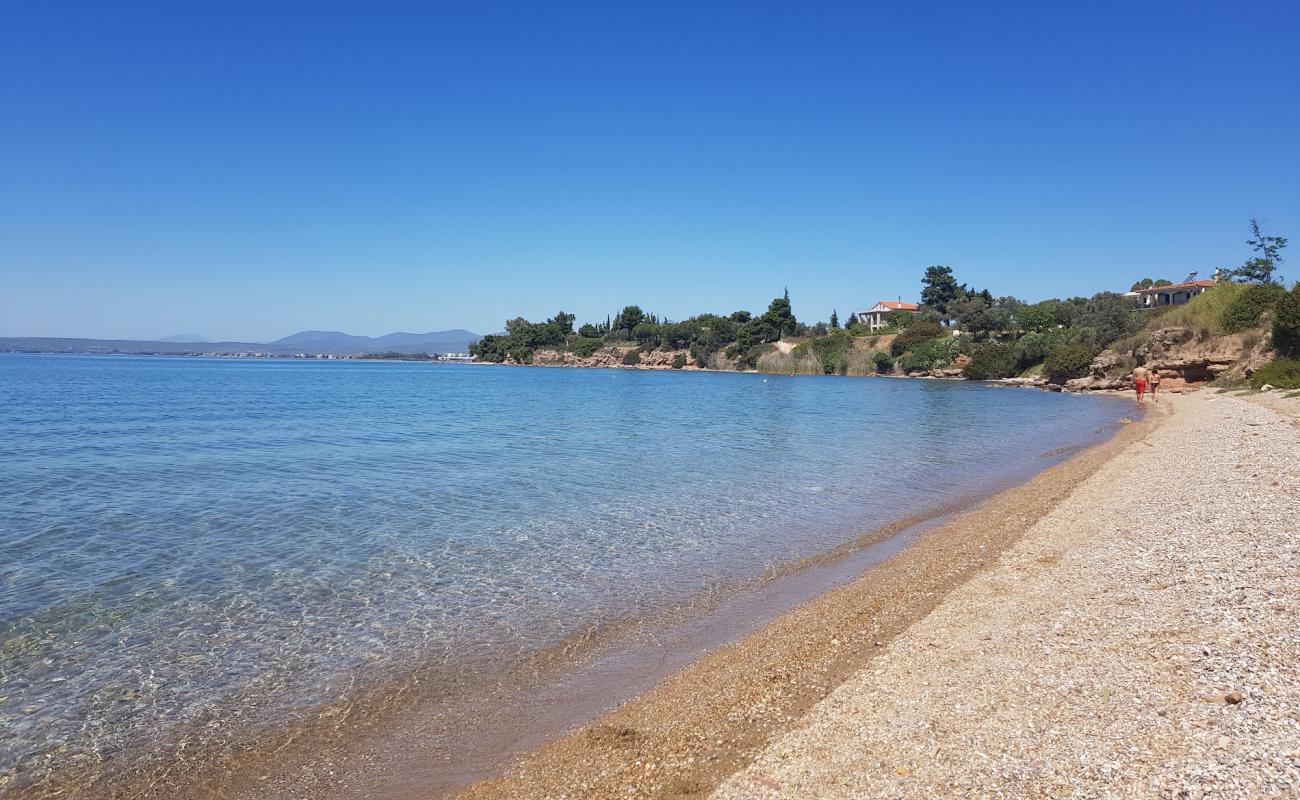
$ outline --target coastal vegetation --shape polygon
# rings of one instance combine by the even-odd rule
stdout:
[[[1277,356],[1273,361],[1254,373],[1251,378],[1252,386],[1257,389],[1265,385],[1289,389],[1300,389],[1300,282],[1289,291],[1279,296],[1273,309],[1272,340]]]
[[[1137,291],[1173,285],[1167,278],[1138,278],[1128,293],[1104,291],[1085,297],[1052,298],[1031,303],[1013,296],[998,296],[960,281],[950,265],[931,265],[921,274],[919,309],[889,311],[870,328],[855,313],[842,325],[838,312],[832,309],[828,321],[810,323],[794,318],[788,291],[773,299],[764,312],[705,313],[675,322],[631,304],[602,321],[574,327],[575,316],[562,311],[542,323],[519,318],[507,322],[503,333],[486,336],[470,349],[481,362],[532,364],[540,351],[549,363],[557,356],[590,359],[605,351],[614,365],[641,366],[650,352],[664,351],[652,364],[658,367],[746,370],[790,374],[936,374],[982,380],[1037,376],[1057,384],[1088,375],[1095,358],[1106,349],[1131,353],[1152,330],[1181,326],[1202,340],[1270,327],[1278,363],[1268,374],[1274,386],[1293,385],[1293,370],[1285,360],[1300,358],[1300,299],[1283,285],[1277,271],[1287,239],[1265,234],[1253,219],[1248,244],[1254,253],[1238,268],[1218,271],[1218,281],[1183,305],[1141,308]]]

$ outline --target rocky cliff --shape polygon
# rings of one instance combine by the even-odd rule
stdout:
[[[536,365],[593,368],[624,368],[661,370],[673,369],[674,362],[679,356],[685,359],[684,369],[699,369],[698,365],[687,350],[639,352],[640,363],[633,365],[624,364],[623,359],[628,353],[637,350],[635,346],[610,345],[602,348],[589,356],[581,356],[572,352],[550,349],[543,349],[535,351],[532,362]]]
[[[1154,330],[1132,347],[1103,351],[1093,362],[1088,376],[1068,381],[1065,388],[1073,390],[1122,389],[1132,388],[1132,369],[1140,365],[1160,373],[1163,388],[1172,389],[1187,385],[1207,382],[1225,374],[1245,378],[1272,359],[1266,331],[1258,330],[1223,336],[1210,336],[1185,327],[1171,327]]]

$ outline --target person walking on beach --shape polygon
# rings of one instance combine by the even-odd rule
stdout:
[[[1157,393],[1161,380],[1159,370],[1154,369],[1149,371],[1149,389],[1150,397],[1153,402],[1158,402],[1157,397]]]
[[[1134,388],[1136,393],[1138,405],[1142,405],[1144,401],[1144,396],[1146,392],[1150,373],[1144,366],[1137,366],[1133,371]]]

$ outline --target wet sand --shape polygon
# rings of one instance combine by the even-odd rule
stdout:
[[[594,721],[528,753],[500,776],[469,786],[459,796],[474,800],[505,798],[706,798],[729,777],[742,770],[785,733],[800,726],[804,717],[834,690],[884,656],[894,638],[924,619],[965,583],[995,567],[1003,553],[1018,542],[1049,512],[1116,456],[1141,444],[1164,420],[1172,403],[1156,408],[1137,423],[1125,426],[1115,437],[1039,474],[1027,483],[996,495],[973,509],[919,534],[911,545],[853,579],[798,606],[743,639],[705,655],[636,698]]]

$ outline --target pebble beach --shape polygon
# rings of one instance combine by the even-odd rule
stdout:
[[[1300,420],[1296,401],[1253,402],[1248,398],[1204,391],[1164,397],[1113,439],[931,531],[915,545],[852,582],[794,609],[762,630],[707,657],[598,721],[521,759],[501,777],[469,788],[465,797],[711,797],[720,800],[773,800],[777,798],[1092,797],[1249,798],[1300,794],[1300,484]]]

